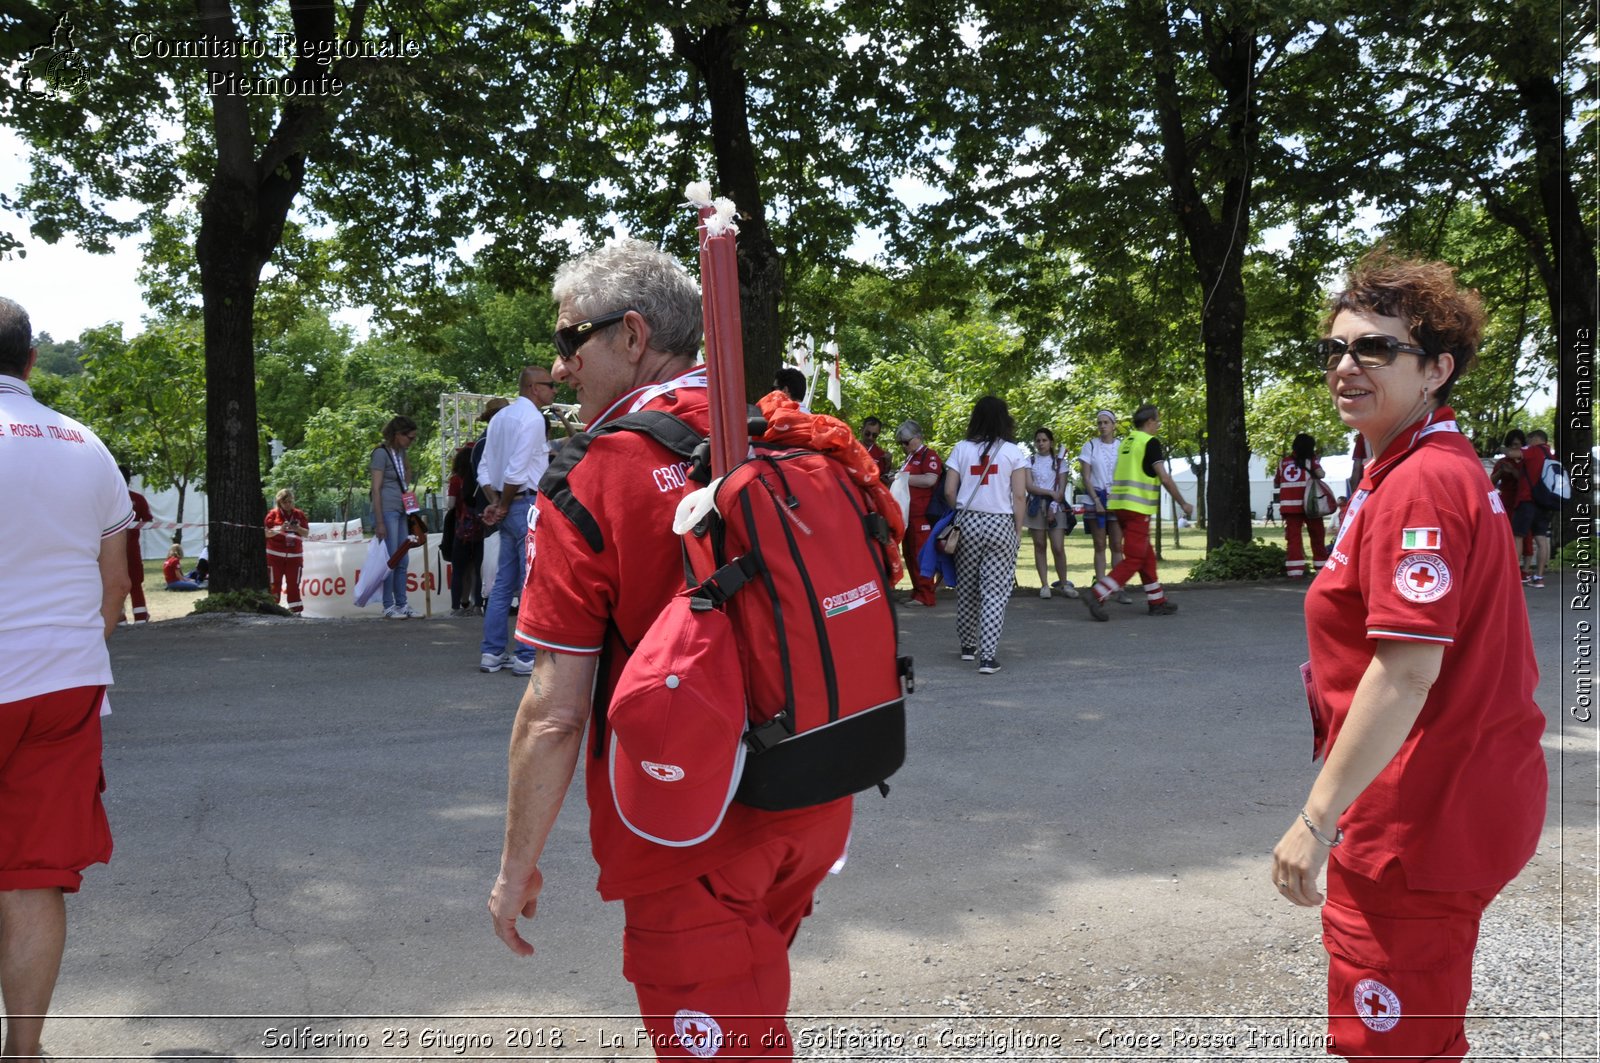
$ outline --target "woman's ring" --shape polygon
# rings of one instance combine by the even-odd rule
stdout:
[[[1276,884],[1279,889],[1286,890],[1289,888],[1289,883],[1285,881],[1280,881],[1276,883]]]

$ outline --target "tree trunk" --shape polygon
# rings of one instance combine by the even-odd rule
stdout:
[[[212,183],[202,202],[197,257],[200,266],[205,337],[207,405],[207,485],[210,503],[211,590],[222,592],[267,587],[267,575],[261,528],[266,511],[261,491],[253,351],[253,311],[260,270],[246,250],[252,189],[228,185],[220,180]]]
[[[182,539],[184,519],[187,480],[179,480],[176,485],[178,493],[178,498],[175,522],[178,526],[174,529],[173,542],[180,543]]]
[[[1535,148],[1538,188],[1554,275],[1544,274],[1558,346],[1558,373],[1555,444],[1558,457],[1570,467],[1574,482],[1573,497],[1563,509],[1563,532],[1577,534],[1582,527],[1593,528],[1589,492],[1593,484],[1592,468],[1595,329],[1600,312],[1597,302],[1596,243],[1585,223],[1572,184],[1566,144],[1561,93],[1555,78],[1538,77],[1515,82]],[[1562,534],[1561,541],[1571,541],[1572,534]]]
[[[739,230],[737,239],[740,298],[747,397],[751,402],[769,390],[783,355],[784,340],[779,310],[785,287],[782,263],[768,228],[759,171],[749,126],[746,76],[736,54],[745,34],[744,11],[748,5],[738,5],[729,22],[707,28],[694,38],[682,27],[672,29],[676,52],[694,66],[704,82],[711,115],[711,136],[720,192],[731,198],[739,209]]]
[[[1214,27],[1205,66],[1222,90],[1226,154],[1209,161],[1224,164],[1218,209],[1214,214],[1197,183],[1196,166],[1177,77],[1177,61],[1164,6],[1152,5],[1144,10],[1152,52],[1153,99],[1174,213],[1198,272],[1202,287],[1202,338],[1206,369],[1206,434],[1210,444],[1209,460],[1215,467],[1207,485],[1208,548],[1229,540],[1250,541],[1248,460],[1249,453],[1244,420],[1243,336],[1247,313],[1241,265],[1251,226],[1249,161],[1259,139],[1259,108],[1252,107],[1252,65],[1255,52],[1252,32],[1241,28]]]
[[[207,413],[207,488],[210,500],[211,588],[220,592],[266,588],[267,580],[262,528],[265,512],[261,483],[253,338],[253,313],[261,270],[278,245],[289,208],[302,185],[306,160],[303,144],[327,107],[325,101],[296,96],[285,104],[276,128],[258,157],[247,97],[222,93],[212,98],[217,164],[200,205],[201,224],[195,245],[200,270],[205,342]],[[334,7],[308,0],[291,0],[296,36],[303,43],[334,39]],[[198,0],[199,15],[210,33],[227,39],[237,35],[228,0]],[[321,73],[309,50],[298,56],[289,76],[312,86]],[[239,76],[242,66],[237,56],[208,57],[206,73]],[[365,2],[353,7],[351,37],[358,37]]]

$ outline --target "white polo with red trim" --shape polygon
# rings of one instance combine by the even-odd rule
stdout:
[[[88,427],[35,401],[26,382],[0,374],[0,512],[8,514],[7,529],[0,537],[0,704],[68,688],[110,684],[111,672],[101,612],[102,586],[98,561],[103,539],[114,537],[119,567],[124,557],[123,533],[136,521],[127,487],[109,451]]]
[[[1330,725],[1330,751],[1380,639],[1408,640],[1444,646],[1442,669],[1402,749],[1342,817],[1345,841],[1332,855],[1346,867],[1375,880],[1389,860],[1399,857],[1410,889],[1472,890],[1508,882],[1533,854],[1544,821],[1547,781],[1541,740],[1547,721],[1532,697],[1538,678],[1525,604],[1502,502],[1447,407],[1405,430],[1379,459],[1369,463],[1325,567],[1312,584],[1305,606],[1313,678]]]

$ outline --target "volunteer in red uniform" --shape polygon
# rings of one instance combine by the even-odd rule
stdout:
[[[1460,1058],[1468,1049],[1462,1017],[1470,999],[1472,959],[1482,910],[1534,854],[1545,817],[1547,780],[1541,741],[1547,722],[1532,696],[1538,678],[1527,618],[1500,499],[1445,402],[1456,377],[1474,363],[1484,315],[1476,293],[1459,290],[1447,265],[1400,259],[1381,249],[1358,261],[1333,305],[1316,353],[1342,421],[1362,434],[1369,458],[1326,567],[1307,593],[1306,618],[1311,654],[1307,682],[1325,765],[1273,853],[1272,880],[1283,897],[1305,907],[1323,903],[1316,878],[1328,863],[1322,939],[1329,954],[1329,1032],[1333,1054],[1401,1060]]]
[[[920,427],[916,421],[907,419],[897,428],[896,439],[908,456],[900,474],[907,477],[910,499],[906,531],[901,543],[907,571],[913,585],[913,594],[907,605],[933,607],[936,603],[934,577],[922,575],[918,557],[931,532],[933,521],[926,515],[937,485],[941,482],[944,467],[940,454],[924,443]]]
[[[1299,433],[1292,442],[1291,453],[1280,459],[1274,479],[1274,497],[1285,520],[1286,548],[1285,575],[1291,579],[1302,579],[1305,574],[1305,557],[1302,527],[1310,534],[1315,572],[1321,569],[1327,558],[1324,517],[1335,509],[1336,504],[1330,491],[1325,485],[1315,439],[1307,433]],[[1313,517],[1306,517],[1304,502],[1307,493],[1314,485],[1323,504],[1319,514]]]
[[[132,622],[136,624],[148,623],[149,616],[143,584],[144,570],[140,538],[143,528],[154,520],[147,498],[142,493],[132,490],[131,486],[126,490],[136,519],[134,525],[129,527],[125,535],[125,553],[130,585],[129,594],[132,606]],[[126,483],[131,483],[132,472],[129,466],[119,463],[118,469]]]
[[[869,455],[878,466],[880,477],[886,484],[894,479],[894,469],[888,452],[877,442],[882,430],[881,420],[874,416],[870,416],[862,422],[859,438]]]
[[[1541,478],[1546,460],[1553,458],[1554,454],[1548,443],[1548,436],[1543,430],[1535,429],[1527,433],[1526,445],[1522,449],[1522,478],[1517,488],[1515,508],[1512,513],[1512,527],[1514,535],[1525,540],[1530,538],[1533,546],[1531,566],[1522,581],[1535,590],[1543,587],[1546,566],[1550,557],[1552,516],[1557,511],[1543,508],[1534,500],[1533,483]]]
[[[84,868],[110,859],[113,841],[103,805],[101,714],[105,690],[113,677],[106,641],[118,622],[129,587],[124,531],[135,521],[126,486],[109,452],[89,428],[37,402],[26,382],[36,360],[28,314],[13,300],[0,297],[0,506],[10,517],[0,541],[0,995],[6,1012],[0,1054],[10,1061],[40,1059],[40,1038],[63,957],[68,923],[64,894],[79,891]]]
[[[633,983],[652,1043],[659,1056],[712,1055],[720,1059],[793,1056],[785,1019],[789,996],[788,948],[823,876],[842,854],[850,825],[851,799],[778,814],[726,801],[731,763],[710,789],[676,789],[619,761],[631,784],[611,791],[605,712],[629,647],[637,645],[662,607],[684,586],[681,543],[670,527],[684,481],[682,460],[643,434],[627,431],[573,439],[546,481],[565,470],[567,490],[594,521],[584,528],[541,490],[530,526],[533,554],[517,624],[517,639],[541,650],[515,720],[510,748],[507,822],[501,869],[488,902],[496,934],[519,956],[535,951],[518,930],[517,918],[534,916],[543,883],[538,863],[578,761],[584,761],[591,841],[601,896],[624,904],[622,974]],[[563,265],[553,287],[559,306],[555,378],[575,389],[581,419],[593,428],[638,409],[666,410],[706,433],[709,417],[704,371],[694,369],[702,332],[700,293],[681,265],[648,244],[626,239]],[[685,839],[707,834],[704,840],[668,847],[631,832],[623,814],[681,825]],[[693,742],[662,769],[721,751]],[[642,796],[650,808],[628,805]]]
[[[303,537],[308,533],[309,522],[305,513],[294,507],[293,491],[285,487],[277,492],[274,506],[265,516],[266,553],[269,571],[269,590],[275,602],[281,593],[286,594],[287,606],[293,614],[300,615],[302,611],[300,584],[303,561]]]

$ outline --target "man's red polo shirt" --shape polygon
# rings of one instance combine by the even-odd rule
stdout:
[[[529,525],[535,548],[517,619],[517,639],[544,651],[601,657],[595,702],[607,707],[631,645],[636,647],[666,602],[685,587],[681,542],[670,526],[684,487],[688,463],[642,433],[623,431],[595,437],[568,477],[568,487],[599,524],[603,548],[595,552],[570,518],[540,493]],[[734,801],[712,838],[687,848],[670,848],[639,838],[621,822],[610,790],[606,758],[596,755],[596,728],[592,720],[585,748],[585,779],[592,851],[600,867],[598,889],[604,899],[613,900],[648,893],[692,879],[722,865],[762,841],[801,832],[819,816],[837,815],[840,802],[782,813],[765,812]],[[641,388],[615,403],[592,427],[638,408],[671,412],[705,435],[710,427],[703,371],[681,378],[685,386]]]

